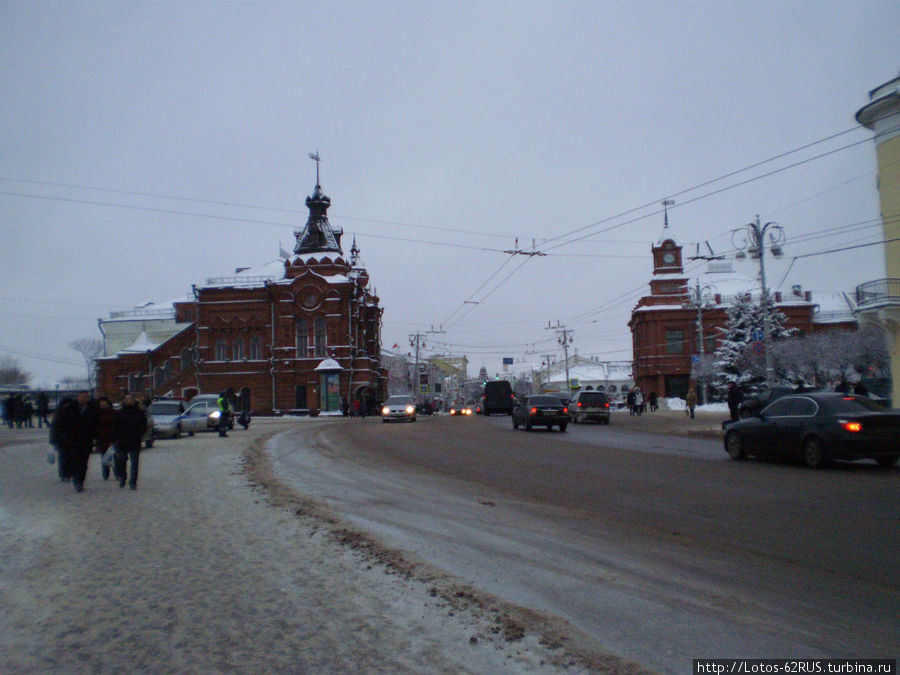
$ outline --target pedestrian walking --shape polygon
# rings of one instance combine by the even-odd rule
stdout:
[[[78,393],[74,406],[67,408],[64,414],[59,418],[59,431],[63,452],[63,460],[66,466],[66,472],[70,475],[76,492],[83,492],[90,454],[93,448],[97,427],[96,404],[87,390]]]
[[[650,392],[648,399],[648,403],[650,412],[655,412],[658,408],[658,398],[656,392]]]
[[[45,392],[40,392],[37,398],[37,412],[39,428],[43,428],[44,425],[50,427],[49,418],[49,400]]]
[[[635,388],[634,397],[635,395],[634,405],[637,415],[639,416],[642,414],[644,406],[644,398],[642,393],[639,388]]]
[[[113,442],[115,431],[116,417],[116,413],[110,400],[106,396],[101,396],[97,401],[97,433],[95,447],[96,452],[99,453],[101,459]],[[101,461],[101,474],[103,480],[108,480],[111,468],[108,464]]]
[[[65,460],[72,452],[65,447],[71,442],[69,428],[75,423],[71,420],[78,413],[75,399],[65,396],[59,403],[53,417],[50,427],[49,439],[57,454],[57,460],[58,476],[63,483],[71,480],[71,473]]]
[[[734,382],[730,382],[728,386],[727,401],[730,413],[731,421],[738,421],[740,418],[740,406],[744,399],[743,394]]]
[[[130,393],[126,393],[123,399],[121,408],[116,415],[114,426],[114,440],[116,447],[114,462],[114,472],[119,481],[119,487],[123,488],[127,478],[130,489],[135,491],[137,484],[141,447],[143,436],[147,428],[147,420],[146,415],[137,399]],[[126,462],[128,466],[126,475]]]
[[[692,387],[688,390],[685,401],[686,407],[686,413],[689,413],[691,419],[695,419],[695,410],[698,400],[698,398],[694,387]]]
[[[633,389],[627,393],[626,398],[626,403],[630,414],[632,417],[635,413],[635,393]]]

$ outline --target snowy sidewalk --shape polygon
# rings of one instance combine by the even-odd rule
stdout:
[[[225,440],[211,433],[160,442],[142,454],[138,491],[120,490],[114,481],[101,481],[98,456],[92,456],[84,494],[57,479],[55,466],[46,464],[46,432],[0,428],[0,673],[473,673],[638,672],[615,659],[576,660],[529,630],[519,631],[499,611],[449,595],[438,586],[396,572],[335,539],[332,528],[311,517],[283,495],[271,505],[271,494],[247,481],[248,464],[258,479],[266,464],[258,450],[262,438],[300,424],[317,424],[314,420],[256,419],[248,432],[235,431]]]

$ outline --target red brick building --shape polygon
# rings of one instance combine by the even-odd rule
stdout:
[[[173,396],[188,399],[198,393],[217,393],[229,387],[249,392],[254,414],[339,410],[342,398],[373,402],[383,400],[387,393],[387,375],[380,365],[382,312],[378,299],[369,288],[369,274],[361,265],[355,240],[347,258],[341,247],[342,230],[330,226],[326,213],[331,201],[317,184],[313,194],[305,200],[310,213],[305,226],[297,234],[293,253],[261,267],[236,270],[234,276],[208,279],[206,284],[193,287],[193,300],[173,302],[175,333],[156,345],[143,332],[134,344],[97,360],[99,392],[118,400],[125,391],[138,391],[153,396]]]
[[[704,354],[712,354],[717,348],[718,328],[724,328],[727,321],[726,311],[736,296],[749,294],[758,299],[760,294],[759,282],[736,274],[730,262],[710,262],[707,272],[692,280],[684,273],[683,249],[665,228],[659,242],[652,247],[653,277],[650,283],[650,294],[641,298],[633,310],[629,323],[633,342],[633,379],[644,394],[655,392],[662,397],[684,397],[691,382],[692,362],[700,353],[697,304],[692,300],[688,287],[700,287],[701,295],[708,300],[702,310]],[[823,294],[813,297],[813,293],[794,286],[790,294],[774,293],[774,306],[787,317],[786,327],[798,329],[802,335],[818,330],[833,329],[855,330],[857,325],[853,315],[853,301],[845,294]]]

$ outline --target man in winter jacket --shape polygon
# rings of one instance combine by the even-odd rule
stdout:
[[[70,475],[76,492],[83,492],[88,463],[96,435],[97,425],[96,404],[87,390],[78,393],[75,405],[70,409],[65,410],[59,421],[59,437],[63,453],[66,472]]]
[[[114,468],[114,472],[119,481],[120,488],[124,487],[126,480],[126,462],[130,462],[128,481],[130,489],[136,490],[139,467],[139,461],[142,439],[147,427],[147,418],[137,399],[131,393],[127,393],[123,399],[122,406],[117,415],[115,425],[115,438],[116,450]]]

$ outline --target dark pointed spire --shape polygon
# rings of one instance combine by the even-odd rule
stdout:
[[[297,235],[297,239],[294,249],[295,254],[333,251],[342,254],[340,243],[342,230],[332,228],[327,217],[327,211],[331,203],[330,198],[322,192],[321,187],[318,181],[320,159],[318,153],[310,153],[310,158],[315,160],[317,165],[317,181],[313,195],[306,197],[306,204],[309,210],[309,216],[305,227]]]

